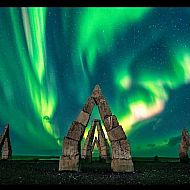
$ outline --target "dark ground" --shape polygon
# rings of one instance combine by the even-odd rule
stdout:
[[[124,185],[128,184],[133,185],[141,184],[142,185],[172,184],[190,184],[190,164],[184,164],[177,162],[170,163],[154,162],[134,162],[135,172],[133,173],[113,173],[110,168],[110,164],[96,163],[89,164],[87,165],[83,165],[81,172],[58,172],[58,160],[36,160],[32,161],[14,160],[6,161],[0,160],[0,184],[71,184],[84,185],[88,184],[119,185]]]

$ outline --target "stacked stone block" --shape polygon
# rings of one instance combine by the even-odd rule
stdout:
[[[109,145],[106,138],[105,139],[105,135],[101,125],[100,120],[97,120],[96,122],[98,133],[98,138],[100,149],[100,156],[101,160],[107,162],[105,163],[109,163],[110,161],[110,150]]]
[[[59,162],[59,171],[79,171],[80,169],[80,160],[81,156],[80,153],[81,145],[81,141],[85,131],[85,129],[88,123],[91,113],[95,103],[94,101],[90,96],[87,101],[82,110],[79,114],[75,121],[72,124],[69,130],[67,135],[64,139],[63,144],[63,152],[61,158]]]
[[[184,163],[188,163],[189,161],[188,151],[190,147],[190,137],[188,133],[188,130],[187,129],[183,129],[182,133],[180,146],[179,148],[179,152],[180,162]]]
[[[117,117],[113,115],[109,106],[107,102],[103,96],[99,85],[96,85],[92,93],[91,97],[89,97],[87,101],[75,122],[77,123],[75,127],[71,126],[72,130],[70,129],[67,135],[64,140],[63,147],[63,154],[59,163],[59,171],[66,170],[70,170],[77,171],[79,170],[80,152],[80,146],[81,140],[84,134],[84,131],[87,125],[93,108],[96,103],[102,120],[106,129],[107,134],[112,146],[112,157],[111,166],[113,171],[118,172],[130,172],[134,171],[133,163],[131,157],[130,151],[130,147],[127,141],[126,136],[124,132],[122,127],[117,120]],[[101,145],[101,140],[98,139],[100,143],[100,151],[103,155],[107,155],[107,145]],[[90,155],[92,153],[86,149],[85,148],[86,153]],[[75,132],[75,131],[79,130],[79,133]],[[73,137],[74,132],[76,137]],[[68,148],[71,146],[73,148]],[[79,126],[82,125],[83,127]],[[84,155],[84,153],[81,154]],[[89,149],[90,151],[90,146]],[[91,149],[92,151],[92,146]]]
[[[93,119],[92,124],[90,130],[89,129],[88,134],[85,141],[82,151],[82,159],[86,159],[84,160],[91,162],[92,160],[93,143],[94,135],[96,126],[94,121]]]

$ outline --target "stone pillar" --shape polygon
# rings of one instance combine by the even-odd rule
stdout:
[[[134,167],[131,156],[130,147],[125,134],[121,125],[120,126],[116,116],[114,115],[110,116],[105,118],[104,123],[110,142],[111,140],[112,150],[112,158],[111,167],[113,171],[118,172],[132,172],[134,171]]]
[[[109,145],[106,138],[105,139],[105,135],[101,125],[100,120],[98,120],[96,121],[97,125],[98,135],[98,139],[100,147],[100,154],[101,160],[106,161],[104,162],[109,163],[111,161],[110,154]]]
[[[78,171],[80,170],[81,146],[81,141],[83,137],[85,130],[86,127],[88,123],[91,113],[95,103],[93,99],[94,98],[89,97],[87,101],[82,110],[79,114],[77,118],[72,124],[69,130],[67,135],[64,139],[63,144],[63,152],[59,162],[59,171]]]
[[[6,159],[6,160],[11,158],[12,154],[12,149],[11,151],[10,143],[8,138],[5,138],[4,145],[3,146],[2,159]]]
[[[96,126],[95,120],[93,120],[92,123],[90,130],[89,129],[88,134],[87,136],[82,150],[82,154],[81,158],[86,160],[87,161],[91,162],[92,160],[92,159],[93,143],[95,130]]]
[[[11,159],[12,155],[12,151],[10,139],[9,132],[9,125],[8,123],[5,127],[5,128],[2,135],[0,137],[0,152],[2,156],[0,159]]]
[[[117,117],[112,115],[111,111],[107,102],[103,96],[101,91],[99,85],[96,85],[93,91],[92,96],[94,98],[95,102],[98,107],[100,114],[102,120],[106,129],[108,136],[112,146],[112,156],[111,167],[114,172],[133,172],[134,170],[134,166],[132,160],[130,151],[130,147],[127,141],[125,133],[123,130],[122,126],[120,126],[118,120],[117,122]]]
[[[188,150],[190,146],[190,139],[187,129],[183,129],[182,133],[180,146],[179,148],[179,152],[180,162],[184,163],[188,163],[189,161]]]

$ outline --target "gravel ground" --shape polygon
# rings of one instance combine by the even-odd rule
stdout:
[[[100,185],[138,185],[136,184],[145,185],[153,185],[168,184],[172,185],[177,184],[190,184],[190,164],[175,163],[171,163],[151,162],[134,162],[135,172],[133,173],[115,173],[111,171],[109,164],[98,163],[87,164],[89,165],[83,165],[80,172],[58,172],[58,160],[50,161],[43,160],[37,161],[20,161],[16,160],[4,161],[0,160],[0,184],[56,184],[89,185],[93,184]]]

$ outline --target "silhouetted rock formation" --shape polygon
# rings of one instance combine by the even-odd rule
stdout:
[[[113,171],[118,172],[133,172],[134,168],[130,152],[130,147],[127,141],[125,133],[123,130],[122,126],[120,126],[116,116],[112,115],[112,113],[108,104],[103,96],[99,85],[96,85],[92,93],[91,97],[89,97],[81,112],[71,126],[67,135],[64,139],[63,146],[63,154],[61,157],[59,164],[59,170],[62,171],[66,170],[79,171],[80,155],[80,147],[82,138],[84,134],[84,131],[88,123],[93,108],[95,104],[98,106],[99,112],[107,133],[112,146],[112,156],[111,167]],[[80,132],[75,132],[78,131]]]
[[[182,134],[180,146],[179,151],[180,162],[184,163],[188,163],[189,162],[188,151],[190,147],[190,138],[188,132],[188,130],[187,129],[183,129]]]
[[[10,139],[9,134],[9,125],[8,123],[5,127],[3,132],[1,136],[0,137],[0,154],[1,152],[0,156],[1,155],[0,159],[6,159],[4,160],[11,159],[12,155],[12,151]]]

